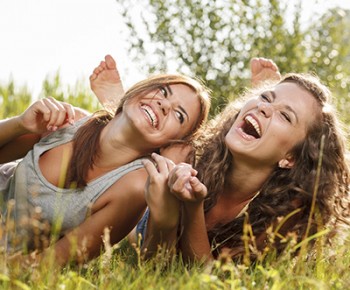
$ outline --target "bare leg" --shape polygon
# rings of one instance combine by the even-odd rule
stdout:
[[[250,63],[251,65],[251,78],[252,86],[255,87],[261,84],[261,82],[265,81],[266,80],[280,80],[281,76],[277,66],[272,60],[263,58],[253,58]]]
[[[116,108],[120,100],[124,96],[124,91],[123,87],[118,70],[117,71],[116,63],[112,56],[106,54],[105,60],[100,63],[94,70],[90,77],[90,85],[92,90],[95,94],[100,102],[104,107],[112,108]]]

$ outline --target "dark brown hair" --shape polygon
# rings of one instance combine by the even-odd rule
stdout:
[[[303,141],[296,145],[292,152],[295,159],[295,163],[292,169],[282,169],[277,166],[270,177],[264,184],[259,194],[250,204],[247,212],[248,216],[248,221],[252,228],[255,237],[258,250],[262,251],[269,246],[280,253],[286,244],[281,242],[280,238],[276,238],[270,246],[266,231],[270,228],[277,225],[280,218],[298,210],[279,230],[280,237],[292,232],[300,242],[306,232],[313,194],[317,182],[316,212],[312,213],[311,225],[309,234],[315,233],[319,225],[323,226],[330,225],[334,226],[342,222],[348,222],[349,216],[349,169],[345,157],[345,135],[335,113],[330,104],[331,92],[315,77],[310,75],[296,74],[288,74],[279,83],[289,82],[294,83],[314,96],[319,105],[319,111],[315,122],[308,128],[306,137]],[[231,167],[233,157],[225,145],[224,138],[236,118],[239,111],[236,103],[230,103],[225,110],[203,129],[206,133],[202,145],[202,153],[199,158],[196,168],[200,179],[208,188],[208,195],[205,201],[205,213],[215,206],[219,194],[223,191],[227,174]],[[208,232],[209,239],[216,250],[213,255],[218,255],[221,249],[229,248],[236,258],[244,253],[243,233],[244,215],[226,224],[217,225],[214,229]],[[323,155],[321,167],[318,166],[321,154]],[[321,140],[324,140],[322,152],[321,151]],[[319,177],[317,180],[317,170],[319,170]]]

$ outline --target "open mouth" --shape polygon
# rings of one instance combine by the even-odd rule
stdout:
[[[150,106],[146,105],[147,104],[142,104],[141,107],[141,109],[145,112],[147,117],[149,121],[152,126],[152,127],[156,128],[158,124],[158,119],[156,115]]]
[[[260,127],[258,123],[252,116],[249,115],[244,118],[244,122],[241,128],[245,134],[249,135],[257,139],[261,138],[261,131]]]

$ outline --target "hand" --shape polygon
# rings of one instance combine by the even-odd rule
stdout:
[[[170,171],[174,168],[175,164],[170,160],[155,153],[152,154],[155,164],[149,160],[144,159],[143,164],[149,176],[145,188],[145,198],[153,219],[159,229],[170,229],[177,226],[179,219],[180,203],[175,196],[170,193],[168,185],[168,176]]]
[[[207,189],[205,185],[199,181],[199,180],[196,176],[198,171],[194,170],[190,164],[182,163],[174,167],[174,169],[170,172],[169,176],[168,185],[172,194],[176,196],[180,200],[185,202],[198,203],[203,201],[207,194]]]
[[[41,99],[34,103],[23,113],[18,117],[20,123],[23,128],[32,133],[37,133],[41,134],[47,131],[55,131],[61,126],[67,123],[72,124],[74,123],[75,115],[74,109],[70,104],[63,102],[58,101],[51,97],[47,98]]]

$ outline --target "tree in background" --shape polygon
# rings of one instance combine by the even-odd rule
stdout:
[[[325,13],[320,20],[315,22],[310,26],[307,40],[310,47],[308,50],[310,53],[308,57],[310,65],[317,73],[323,81],[327,83],[337,97],[335,101],[343,119],[346,124],[350,124],[350,41],[350,10],[344,11],[340,9],[334,9]]]
[[[274,59],[282,73],[291,71],[306,72],[315,72],[332,88],[337,88],[338,104],[349,104],[349,66],[345,67],[345,61],[349,62],[350,46],[343,43],[349,43],[349,33],[345,28],[350,25],[349,14],[337,9],[329,11],[304,28],[301,22],[302,9],[301,0],[292,8],[286,1],[268,0],[148,0],[141,1],[130,0],[118,0],[117,2],[129,32],[128,49],[131,57],[145,73],[153,73],[163,71],[176,71],[203,79],[213,92],[212,115],[216,113],[231,99],[238,95],[249,83],[249,62],[252,57],[261,56]]]

